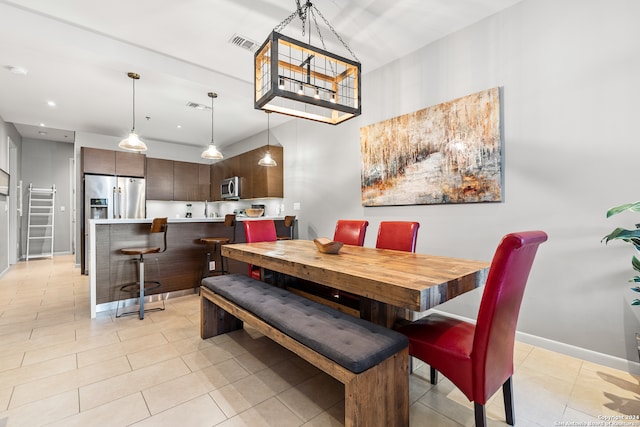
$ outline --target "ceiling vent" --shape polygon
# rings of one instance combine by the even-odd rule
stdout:
[[[187,107],[199,110],[209,110],[212,108],[210,107],[205,105],[189,101],[186,105]]]
[[[232,44],[248,50],[252,52],[255,52],[259,46],[258,43],[243,36],[238,34],[234,34],[228,42]]]

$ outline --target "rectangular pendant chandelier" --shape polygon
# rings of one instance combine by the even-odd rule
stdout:
[[[254,82],[255,93],[254,104],[255,108],[336,125],[361,114],[360,86],[361,82],[361,67],[360,63],[331,53],[273,31],[254,56],[255,69]]]

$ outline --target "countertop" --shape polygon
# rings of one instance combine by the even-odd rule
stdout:
[[[154,218],[142,218],[138,219],[90,219],[90,223],[95,224],[124,224],[147,223],[151,223]],[[225,218],[221,217],[219,218],[168,218],[168,223],[188,223],[211,222],[224,222]],[[236,221],[238,221],[268,219],[277,220],[283,220],[285,216],[264,216],[255,218],[251,217],[236,216]]]

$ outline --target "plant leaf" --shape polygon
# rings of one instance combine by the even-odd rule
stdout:
[[[634,269],[635,270],[640,272],[640,260],[634,255],[632,258],[632,265]]]
[[[636,292],[640,292],[640,286],[638,286],[630,288],[632,291]]]
[[[606,217],[608,218],[614,215],[628,210],[636,212],[640,212],[640,201],[632,203],[626,204],[625,204],[611,208],[607,211]]]
[[[640,276],[637,276],[633,277],[633,278],[628,281],[630,282],[640,282]],[[638,292],[640,292],[640,287],[638,287]],[[631,289],[635,290],[634,288]]]
[[[604,236],[602,240],[606,243],[612,240],[622,240],[626,242],[632,242],[637,248],[640,243],[640,229],[630,230],[618,227],[608,235]]]
[[[631,304],[632,305],[640,305],[640,299],[634,299]]]

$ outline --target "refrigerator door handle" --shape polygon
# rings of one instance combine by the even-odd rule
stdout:
[[[120,187],[118,187],[118,219],[121,219],[122,217],[122,188]]]
[[[118,211],[117,207],[118,201],[117,192],[117,188],[115,187],[113,187],[113,210],[112,208],[113,213],[113,217],[114,219],[118,218]]]
[[[117,203],[118,215],[118,219],[121,219],[122,217],[122,207],[121,203],[122,203],[121,191],[121,187],[118,187],[118,192],[117,197],[118,201]]]

